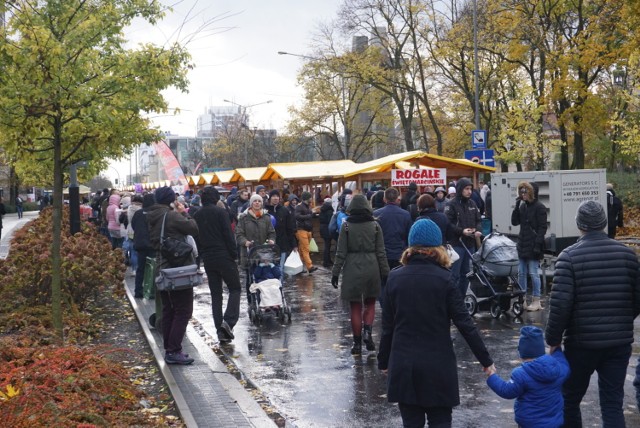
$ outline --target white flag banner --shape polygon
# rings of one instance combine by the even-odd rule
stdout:
[[[413,168],[409,169],[393,169],[391,172],[391,186],[398,187],[407,187],[411,182],[415,182],[419,186],[424,186],[428,185],[437,186],[446,186],[446,168]]]

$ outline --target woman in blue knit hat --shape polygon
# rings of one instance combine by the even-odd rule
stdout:
[[[458,385],[457,365],[450,334],[450,325],[452,320],[474,354],[486,371],[493,367],[493,362],[476,327],[466,309],[460,291],[451,283],[450,260],[442,242],[442,230],[430,219],[420,219],[412,226],[408,238],[409,247],[402,255],[401,262],[403,266],[390,272],[384,292],[382,319],[382,334],[378,359],[378,368],[388,375],[387,392],[388,402],[398,402],[404,426],[424,426],[427,418],[430,426],[450,427],[452,420],[452,408],[460,403]]]

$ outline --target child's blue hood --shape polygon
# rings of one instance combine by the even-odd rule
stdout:
[[[550,355],[544,355],[530,362],[525,362],[522,366],[523,370],[536,381],[543,383],[551,383],[565,376],[568,368]]]

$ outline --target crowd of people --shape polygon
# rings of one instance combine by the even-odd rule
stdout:
[[[559,254],[550,300],[550,318],[545,330],[531,326],[522,327],[518,350],[523,362],[506,383],[499,377],[488,350],[463,301],[468,285],[469,253],[475,251],[482,228],[481,217],[490,215],[491,201],[488,185],[475,189],[471,181],[463,177],[448,187],[419,189],[414,183],[403,196],[397,188],[362,190],[343,189],[335,202],[331,195],[256,187],[254,194],[246,189],[235,189],[225,198],[213,185],[181,196],[168,187],[158,188],[153,195],[128,195],[106,189],[91,202],[103,234],[109,238],[113,248],[121,248],[130,254],[128,258],[135,276],[135,297],[141,299],[145,257],[157,256],[159,269],[165,264],[160,253],[160,234],[178,239],[193,238],[198,252],[191,262],[204,266],[211,294],[213,319],[220,343],[233,342],[235,326],[240,316],[241,272],[247,272],[249,250],[257,245],[276,244],[281,252],[280,267],[265,258],[256,269],[256,281],[283,278],[282,264],[292,252],[298,252],[309,276],[318,269],[310,256],[314,217],[319,217],[320,235],[324,241],[323,266],[331,269],[331,284],[340,290],[340,297],[349,303],[353,338],[352,355],[377,349],[372,333],[377,300],[383,312],[377,367],[388,376],[388,401],[398,403],[404,426],[452,426],[452,408],[459,404],[457,369],[450,330],[455,325],[488,376],[487,383],[500,397],[516,399],[515,418],[519,426],[581,426],[580,405],[593,371],[598,373],[604,426],[624,426],[622,406],[624,380],[633,342],[633,320],[640,312],[640,286],[638,282],[638,260],[632,250],[607,236],[607,217],[604,207],[592,201],[581,204],[575,219],[582,238]],[[546,209],[538,199],[536,183],[521,182],[511,222],[519,227],[519,282],[526,290],[529,279],[532,283],[531,311],[541,310],[538,264],[543,252],[547,224]],[[193,289],[160,292],[165,359],[168,364],[192,364],[193,358],[182,352],[181,343],[193,310]],[[444,244],[449,244],[459,256],[453,264]],[[251,277],[246,273],[245,290],[249,299]],[[223,283],[228,289],[227,306],[223,308]]]

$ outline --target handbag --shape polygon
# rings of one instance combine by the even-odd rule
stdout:
[[[163,259],[172,267],[177,267],[184,266],[191,257],[192,256],[193,248],[188,242],[170,237],[164,237],[164,230],[167,213],[164,216],[161,231],[160,241],[161,243],[161,247],[160,251]]]
[[[460,258],[458,254],[449,243],[446,246],[446,249],[452,264],[459,260],[459,258]]]
[[[293,276],[298,274],[302,272],[304,268],[302,261],[297,251],[292,251],[290,255],[287,258],[284,265],[284,273],[288,275]]]
[[[197,264],[191,265],[173,268],[161,269],[158,276],[155,278],[156,289],[160,291],[178,291],[192,288],[203,283],[203,273],[199,272]]]
[[[314,253],[319,252],[319,249],[317,244],[314,238],[311,238],[309,242],[309,251]]]

